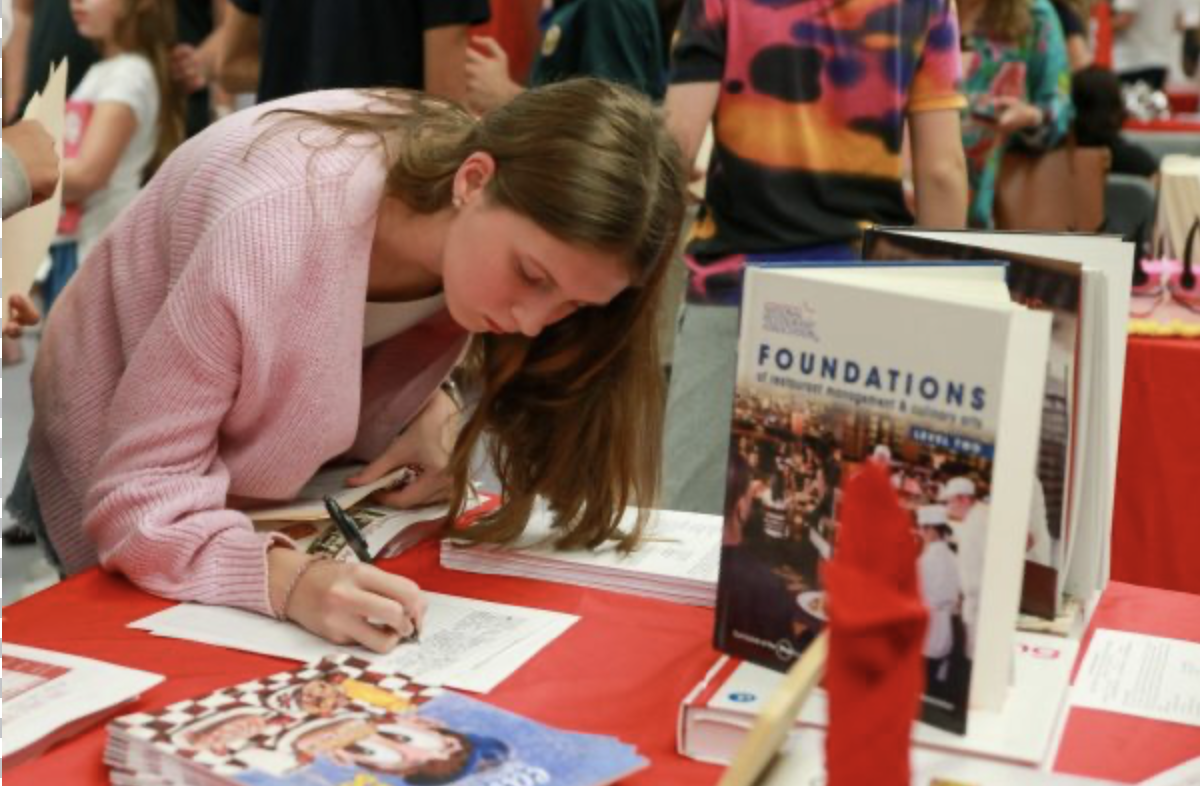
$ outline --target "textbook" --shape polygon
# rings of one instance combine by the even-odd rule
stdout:
[[[576,585],[699,606],[713,606],[715,601],[722,523],[720,516],[657,510],[651,513],[641,545],[631,553],[619,553],[614,541],[593,549],[558,550],[553,545],[552,513],[543,505],[538,503],[521,538],[506,546],[446,539],[441,543],[441,563],[445,568],[486,574],[515,576]],[[625,513],[622,529],[631,528],[638,511],[632,508]]]
[[[1013,232],[939,231],[873,228],[865,233],[863,254],[866,259],[1001,260],[1007,264],[1007,280],[1012,300],[1051,314],[1053,328],[1042,414],[1035,503],[1030,512],[1030,538],[1026,555],[1022,611],[1053,619],[1060,612],[1064,593],[1085,601],[1106,583],[1127,328],[1134,245],[1115,236]]]
[[[99,722],[105,714],[133,700],[162,681],[161,675],[85,658],[5,642],[3,646],[1,687],[4,714],[3,765],[6,770],[37,756],[53,745],[74,735]]]
[[[920,719],[958,733],[965,731],[968,706],[998,710],[1007,694],[1034,477],[1051,317],[1010,301],[1003,264],[984,262],[925,265],[854,263],[749,265],[745,274],[714,642],[719,651],[784,672],[826,625],[823,567],[836,548],[841,483],[867,461],[887,465],[902,505],[913,512],[913,537],[923,544],[919,565],[922,591],[931,614],[924,650],[928,679]]]
[[[1078,641],[1039,634],[1017,633],[1014,645],[1014,678],[1009,697],[1000,711],[970,710],[966,735],[958,735],[920,723],[913,726],[912,743],[917,748],[1035,767],[1047,761],[1055,728],[1064,711],[1071,670],[1079,645]],[[680,755],[715,764],[728,764],[768,699],[784,678],[777,672],[723,655],[680,705],[677,730],[677,747]],[[827,729],[827,696],[819,688],[803,707],[793,727],[793,738],[805,729]]]
[[[239,784],[247,786],[339,786],[346,783],[379,786],[456,783],[462,786],[506,786],[523,783],[551,786],[602,786],[644,768],[648,762],[632,747],[614,738],[561,731],[466,697],[419,684],[401,674],[373,671],[366,662],[345,656],[317,662],[170,705],[162,710],[124,716],[111,722],[104,758],[116,786]]]

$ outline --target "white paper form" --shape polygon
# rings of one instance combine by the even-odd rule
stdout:
[[[489,692],[579,619],[574,615],[463,598],[435,593],[425,593],[428,605],[419,643],[405,643],[383,655],[357,647],[335,645],[297,626],[238,609],[184,603],[132,623],[128,626],[166,637],[183,639],[302,661],[311,661],[342,652],[369,660],[379,669],[401,672],[424,684],[441,685],[478,693]]]
[[[1200,726],[1200,643],[1099,628],[1095,633],[1080,669],[1072,693],[1072,705],[1197,726]]]

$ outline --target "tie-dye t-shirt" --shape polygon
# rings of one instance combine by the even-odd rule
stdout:
[[[902,197],[900,152],[906,113],[962,108],[958,25],[952,0],[687,0],[673,54],[672,84],[720,81],[720,95],[714,119],[715,145],[708,171],[706,200],[687,249],[700,266],[734,254],[773,252],[857,241],[864,225],[912,223]],[[706,279],[706,290],[736,285],[739,271],[733,270]]]

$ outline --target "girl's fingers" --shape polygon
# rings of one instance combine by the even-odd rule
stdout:
[[[413,508],[448,500],[451,486],[450,479],[445,473],[426,471],[410,484],[399,490],[378,493],[374,496],[380,504],[399,509]]]
[[[395,441],[385,452],[368,464],[356,474],[346,479],[347,486],[357,486],[369,484],[382,477],[389,472],[403,464],[412,462],[399,461],[394,457],[400,454]]]
[[[397,633],[401,640],[406,639],[411,636],[415,627],[413,616],[401,602],[372,592],[364,591],[355,600],[359,612],[359,616],[377,626],[386,627]]]
[[[345,620],[345,634],[366,648],[378,653],[388,653],[402,640],[402,634],[393,629],[376,626],[357,616],[353,616]]]
[[[366,565],[363,570],[357,571],[356,582],[359,588],[399,604],[420,631],[426,607],[426,601],[418,585],[406,578]]]

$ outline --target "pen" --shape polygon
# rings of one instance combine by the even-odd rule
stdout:
[[[355,522],[343,509],[331,495],[325,495],[324,504],[332,520],[360,561],[366,564],[372,564],[372,559],[368,545]]]
[[[331,495],[325,495],[323,499],[326,508],[332,520],[360,561],[366,564],[372,564],[373,559],[370,553],[368,544],[355,522]],[[407,640],[413,642],[419,641],[419,632],[414,619],[410,617],[412,632]]]

